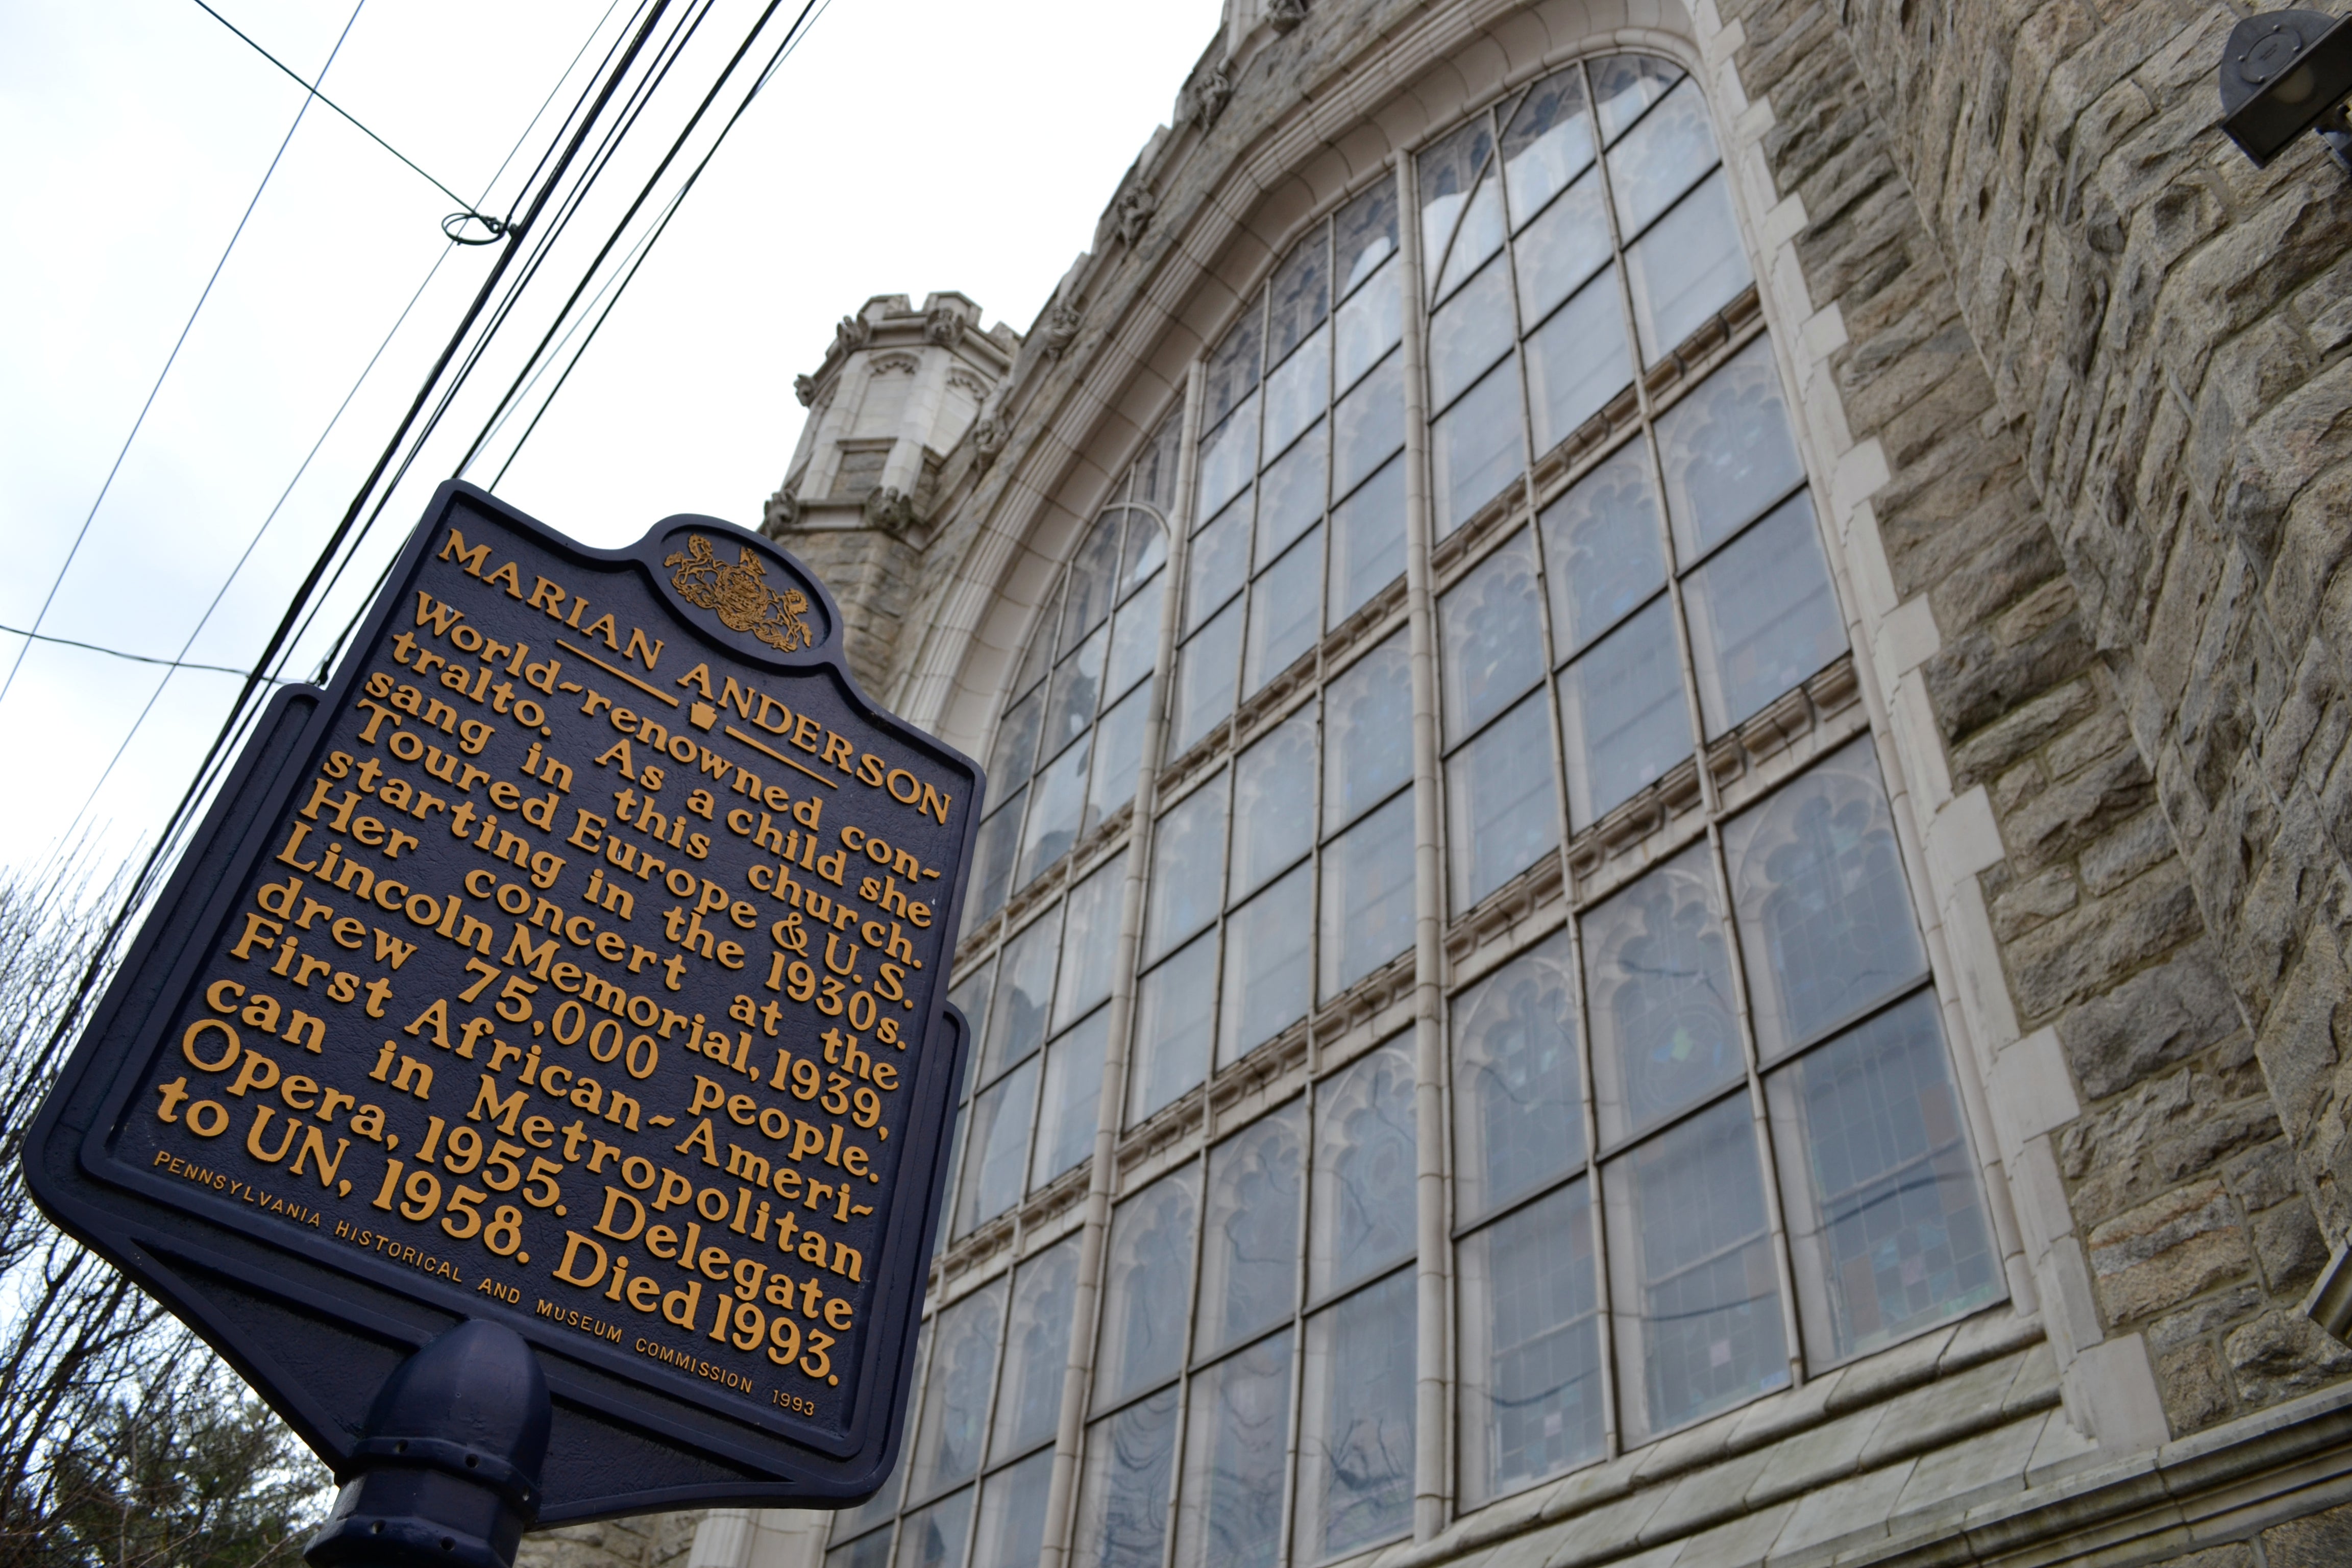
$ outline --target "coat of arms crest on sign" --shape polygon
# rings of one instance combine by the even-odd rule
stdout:
[[[740,548],[739,561],[731,565],[720,561],[709,541],[699,534],[689,534],[687,552],[668,555],[662,564],[677,569],[671,582],[683,597],[694,605],[715,612],[723,625],[739,633],[748,633],[782,652],[790,653],[813,645],[815,638],[803,614],[810,607],[807,596],[797,589],[774,590],[766,585],[764,563],[746,546]]]

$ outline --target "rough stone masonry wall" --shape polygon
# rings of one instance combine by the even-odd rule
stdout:
[[[2083,599],[2085,623],[2117,680],[2202,908],[2326,1236],[2340,1244],[2352,1229],[2352,1068],[2343,1059],[2352,837],[2352,710],[2345,681],[2352,381],[2352,202],[2314,138],[2259,172],[2217,132],[2214,74],[2235,11],[2175,0],[2098,6],[2074,0],[2004,0],[1958,12],[1857,0],[1851,36],[1942,249],[1967,282],[1962,305]]]
[[[1807,226],[1795,242],[1816,307],[1838,304],[1849,341],[1832,361],[1855,440],[1879,439],[1892,479],[1874,500],[1899,598],[1926,594],[1941,644],[1921,670],[1959,794],[1985,786],[2007,855],[1980,879],[2022,1029],[2054,1026],[2083,1112],[2053,1140],[2073,1217],[2111,1331],[2146,1331],[2173,1431],[2181,1434],[2315,1385],[2347,1359],[2291,1310],[2326,1257],[2252,1046],[2225,980],[2222,951],[2236,932],[2198,900],[2128,715],[2143,678],[2102,658],[2112,598],[2053,532],[2043,500],[2060,442],[2043,438],[2051,410],[2002,394],[2027,378],[1983,348],[1981,270],[1967,251],[1948,252],[1943,184],[1913,178],[1928,149],[2000,134],[1958,113],[1932,123],[1887,79],[1886,50],[1914,41],[1922,0],[1899,0],[1906,22],[1811,0],[1728,0],[1721,14],[1745,32],[1737,62],[1750,98],[1769,98],[1775,123],[1761,144],[1780,194],[1801,196]],[[2011,310],[2020,357],[2042,338],[2079,344],[2073,318]],[[1982,4],[1969,19],[1989,39],[2035,36],[2019,17]],[[2178,459],[2185,426],[2149,450],[2159,468]],[[1960,82],[1979,68],[1948,58],[1936,80]],[[1973,232],[2003,233],[2016,219],[1995,214]],[[2170,222],[2158,205],[2141,218],[2149,229]]]

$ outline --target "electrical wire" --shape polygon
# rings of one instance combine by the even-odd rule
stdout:
[[[242,676],[247,672],[241,667],[215,665],[153,656],[141,655],[89,642],[0,625],[0,633],[29,637],[35,640],[86,650],[129,661],[168,668]],[[71,837],[70,825],[65,837]]]
[[[503,231],[501,221],[488,216],[395,148],[278,58],[251,37],[241,30],[204,0],[193,2],[310,94],[450,199],[458,203],[462,211],[456,217],[479,220],[489,229],[486,239],[467,240],[450,233],[454,244],[480,244],[498,237]],[[445,221],[445,234],[449,232]]]
[[[272,524],[443,266],[455,251],[456,240],[440,251],[414,293],[356,378],[236,560],[182,646],[177,661],[185,668],[216,669],[224,667],[186,664],[186,658]],[[484,184],[483,202],[517,157],[620,5],[621,0],[611,0],[499,163]],[[157,684],[79,807],[65,836],[70,837],[88,814],[171,681],[170,670]],[[271,676],[273,683],[285,683],[283,677]]]
[[[32,630],[37,634],[88,534],[95,518],[204,307],[308,110],[310,99],[302,101],[190,313],[97,494],[35,616]],[[19,649],[0,686],[0,703],[4,703],[33,643],[29,638]],[[359,0],[320,74],[322,80],[367,1]]]

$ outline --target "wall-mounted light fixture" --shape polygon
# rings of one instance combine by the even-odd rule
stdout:
[[[2265,166],[2305,130],[2316,130],[2346,173],[2352,174],[2352,121],[2347,121],[2344,101],[2352,95],[2352,21],[2306,10],[2281,10],[2250,16],[2239,22],[2229,35],[2219,73],[2224,130],[2257,166]]]

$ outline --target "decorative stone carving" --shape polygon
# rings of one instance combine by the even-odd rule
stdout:
[[[870,339],[873,330],[871,323],[860,316],[845,316],[838,322],[833,350],[834,355],[845,355],[864,347]]]
[[[966,391],[978,402],[985,401],[992,388],[988,382],[968,371],[960,368],[950,371],[947,380],[948,386]]]
[[[916,521],[913,500],[896,486],[883,486],[868,493],[863,504],[863,517],[867,525],[894,532],[902,532]]]
[[[798,499],[792,488],[785,487],[769,498],[763,510],[763,531],[772,536],[795,525],[802,508]]]
[[[1009,423],[996,411],[992,409],[982,414],[971,428],[971,438],[980,467],[983,468],[992,464],[1008,443],[1010,433]]]
[[[1234,89],[1230,60],[1215,66],[1185,89],[1181,107],[1182,115],[1190,121],[1199,133],[1205,136],[1232,98]]]
[[[928,341],[952,349],[960,342],[967,325],[964,317],[951,306],[939,305],[929,311],[926,317],[925,334]]]
[[[1080,310],[1068,300],[1057,299],[1047,311],[1042,335],[1045,351],[1050,357],[1060,358],[1074,344],[1083,325],[1083,316]]]
[[[795,376],[793,383],[793,392],[798,402],[805,408],[814,403],[818,384],[813,376],[803,374]]]
[[[1147,230],[1157,208],[1156,194],[1150,184],[1139,184],[1122,193],[1114,203],[1112,213],[1113,230],[1120,243],[1131,248],[1139,243]]]
[[[903,353],[891,353],[879,356],[869,363],[869,376],[900,374],[913,375],[919,368],[919,362],[914,356]]]
[[[1268,0],[1265,15],[1266,22],[1278,33],[1286,34],[1300,26],[1307,18],[1308,6],[1307,0]]]

